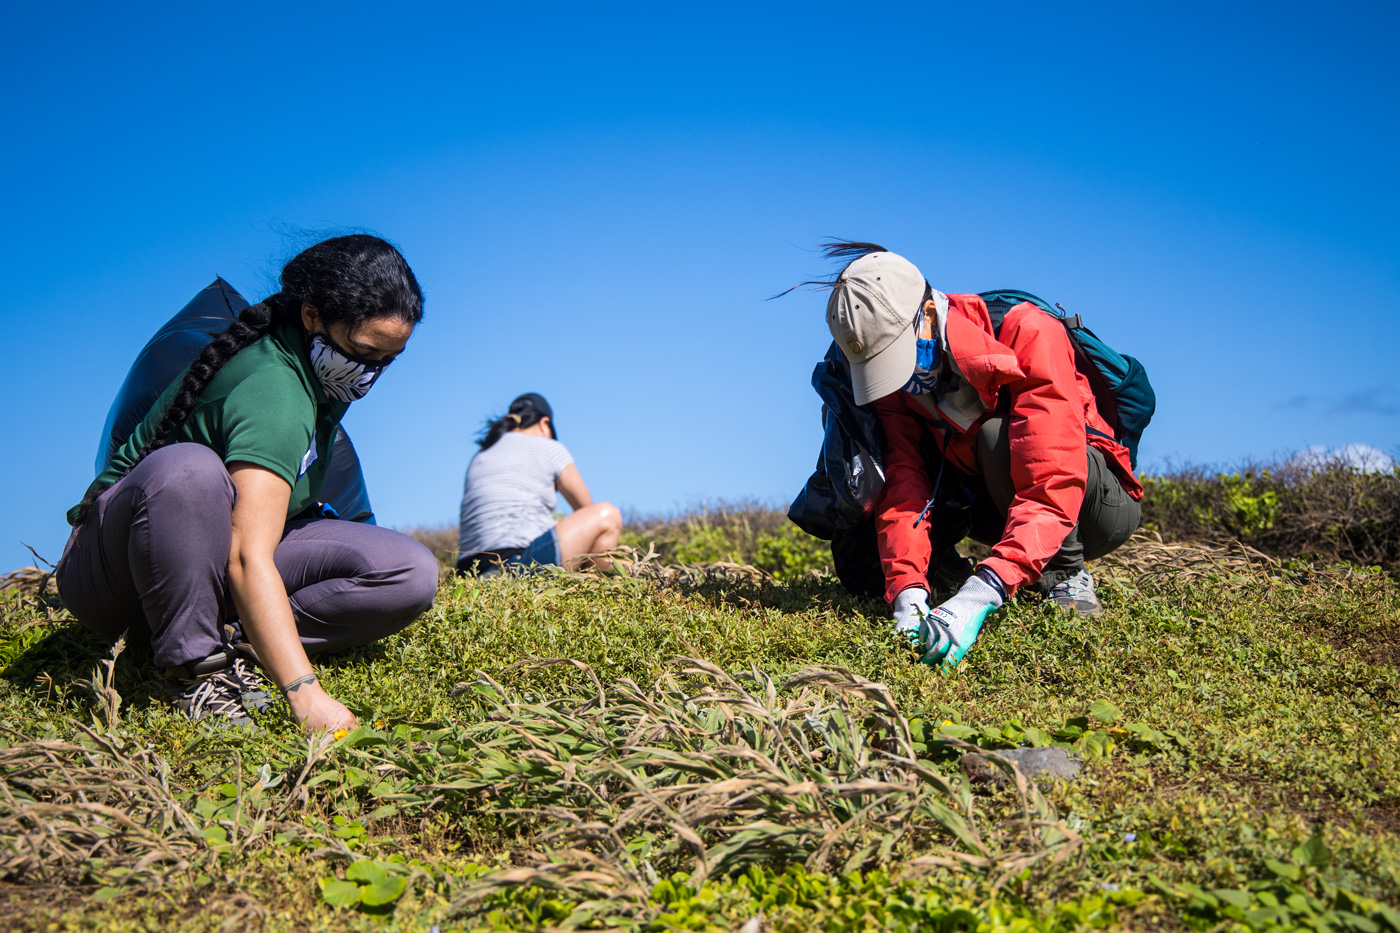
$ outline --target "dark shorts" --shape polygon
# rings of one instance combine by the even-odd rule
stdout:
[[[552,526],[524,548],[509,548],[476,552],[460,557],[456,566],[460,573],[484,576],[498,573],[506,566],[525,568],[540,566],[562,566],[563,560],[556,529]]]

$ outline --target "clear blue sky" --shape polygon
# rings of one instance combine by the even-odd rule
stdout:
[[[594,495],[642,512],[742,496],[788,501],[811,471],[820,437],[818,404],[807,377],[828,343],[820,294],[765,298],[829,268],[811,251],[825,235],[872,239],[909,256],[942,291],[1025,287],[1083,314],[1100,335],[1146,362],[1161,404],[1141,449],[1148,468],[1183,460],[1218,464],[1358,441],[1392,451],[1400,444],[1400,237],[1396,236],[1400,10],[1394,3],[1114,4],[363,4],[26,4],[7,13],[0,58],[5,93],[0,318],[3,323],[0,571],[30,562],[21,540],[56,560],[67,533],[62,514],[85,489],[106,410],[134,355],[158,326],[218,273],[257,299],[288,252],[281,225],[368,228],[398,243],[426,289],[427,317],[404,357],[347,416],[381,521],[391,525],[452,522],[477,426],[522,390],[544,393]]]

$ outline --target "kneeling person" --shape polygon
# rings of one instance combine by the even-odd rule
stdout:
[[[829,331],[849,363],[856,404],[873,404],[886,438],[886,483],[874,507],[878,550],[897,627],[918,643],[926,662],[956,664],[971,646],[987,617],[1022,586],[1034,585],[1064,609],[1093,614],[1101,609],[1085,560],[1105,555],[1126,541],[1139,524],[1143,488],[1131,471],[1129,452],[1110,435],[1086,377],[1076,369],[1074,351],[1063,325],[1027,301],[1008,310],[998,332],[979,295],[945,295],[933,289],[910,261],[871,244],[838,243],[827,249],[831,256],[856,256],[833,282],[827,312]],[[927,581],[933,554],[929,512],[939,497],[940,474],[951,470],[981,481],[990,509],[972,535],[993,545],[991,552],[952,598],[931,609]],[[943,475],[944,492],[953,477]]]
[[[350,402],[361,397],[402,350],[422,317],[422,290],[398,250],[379,238],[359,235],[327,239],[295,256],[282,270],[280,291],[239,314],[168,387],[68,515],[73,529],[54,576],[65,605],[82,624],[111,640],[130,629],[132,638],[149,642],[156,664],[165,669],[167,699],[190,718],[247,724],[249,710],[270,702],[257,666],[265,668],[301,723],[311,730],[353,728],[356,716],[319,686],[308,659],[310,653],[340,650],[383,638],[405,627],[432,605],[437,583],[437,564],[428,549],[401,533],[372,525],[320,517],[318,501],[325,484],[332,440]]]

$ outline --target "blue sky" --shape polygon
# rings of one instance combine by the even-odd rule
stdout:
[[[0,462],[0,570],[30,562],[21,540],[55,560],[67,535],[62,514],[83,493],[108,405],[137,351],[160,324],[219,273],[251,298],[261,297],[290,247],[287,228],[368,228],[398,243],[425,288],[427,317],[403,358],[347,416],[381,521],[395,526],[451,522],[477,427],[521,391],[542,391],[555,406],[559,430],[597,496],[645,513],[725,498],[791,499],[812,468],[820,438],[818,403],[807,378],[828,343],[820,294],[765,298],[829,269],[812,250],[827,235],[875,240],[908,256],[944,292],[1019,286],[1065,304],[1111,343],[1145,361],[1160,398],[1141,450],[1147,468],[1183,461],[1227,464],[1325,445],[1400,446],[1400,236],[1396,233],[1400,7],[1390,4],[806,4],[443,4],[35,5],[9,13],[0,48],[6,94],[0,316],[7,337],[0,414],[9,452]]]

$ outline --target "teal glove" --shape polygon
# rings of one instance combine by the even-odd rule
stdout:
[[[957,665],[970,649],[980,633],[983,624],[989,615],[1003,605],[1003,599],[997,590],[975,574],[968,579],[953,597],[928,612],[920,631],[920,639],[923,649],[922,663],[933,665],[941,664],[946,671]]]

